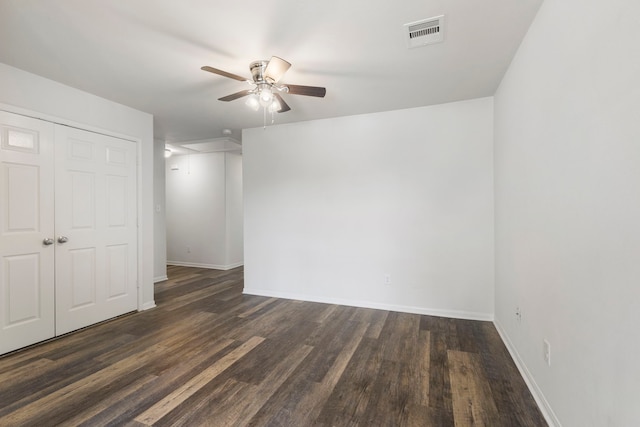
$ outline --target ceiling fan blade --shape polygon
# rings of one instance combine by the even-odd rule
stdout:
[[[264,75],[265,79],[270,79],[275,83],[279,81],[286,72],[291,66],[291,64],[281,58],[274,56],[272,56],[265,70]]]
[[[250,90],[245,90],[217,99],[220,101],[231,101],[248,95],[253,92]]]
[[[279,94],[275,93],[273,95],[277,100],[279,103],[281,107],[277,112],[279,113],[283,113],[291,110],[291,108],[289,106]]]
[[[309,86],[293,85],[285,84],[284,86],[288,87],[288,93],[296,95],[301,95],[319,97],[324,97],[326,93],[326,88],[322,87]]]
[[[249,81],[249,80],[243,77],[221,70],[212,67],[206,66],[204,66],[200,69],[206,71],[226,77],[234,79],[240,81]]]

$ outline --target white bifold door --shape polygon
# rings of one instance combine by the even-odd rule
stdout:
[[[136,144],[129,141],[0,111],[0,228],[0,354],[87,326],[137,309],[137,187]]]
[[[44,243],[44,239],[51,239],[55,236],[54,217],[54,162],[53,143],[54,127],[51,123],[0,112],[0,231],[0,354],[55,336],[55,245]]]
[[[55,242],[56,334],[62,334],[137,309],[137,229],[136,148],[135,143],[70,127],[55,126]]]

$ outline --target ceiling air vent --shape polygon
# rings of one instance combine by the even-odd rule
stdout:
[[[444,14],[436,17],[410,23],[403,25],[406,29],[406,39],[409,48],[417,47],[442,42],[444,39]]]

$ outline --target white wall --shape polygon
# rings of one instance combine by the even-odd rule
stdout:
[[[226,257],[226,265],[235,266],[242,265],[244,261],[243,234],[243,196],[242,165],[242,155],[234,153],[228,152],[225,155],[226,191],[226,198],[225,202],[226,212]]]
[[[243,135],[245,218],[245,293],[258,294],[478,319],[493,319],[493,251],[492,98],[413,109],[244,130]],[[385,275],[390,275],[391,285],[385,284]]]
[[[242,227],[239,231],[235,225],[242,222],[242,210],[237,208],[236,200],[242,200],[242,183],[235,178],[241,171],[237,164],[240,156],[221,152],[178,156],[171,157],[166,163],[166,193],[167,259],[169,264],[219,269],[228,269],[242,265],[242,250],[241,246],[238,260],[236,242],[242,239]],[[234,257],[229,256],[228,241],[232,244]],[[240,216],[228,220],[227,213]],[[233,202],[231,206],[227,207],[227,199]],[[227,174],[227,157],[230,171]],[[228,177],[230,185],[226,186]],[[231,232],[240,234],[228,235]],[[235,226],[230,227],[228,221]]]
[[[495,98],[496,322],[544,401],[554,422],[567,426],[640,426],[640,343],[638,335],[640,324],[640,84],[640,57],[638,51],[640,36],[640,3],[622,0],[605,2],[569,0],[545,0],[502,83]],[[543,341],[546,337],[551,345],[551,367],[543,359]],[[522,321],[518,324],[514,314],[517,305],[522,309]]]
[[[153,117],[149,114],[133,109],[0,63],[0,108],[17,113],[27,113],[33,116],[66,124],[88,126],[89,130],[97,131],[101,130],[110,133],[135,138],[141,141],[141,159],[140,176],[143,189],[139,208],[141,235],[139,246],[142,261],[139,266],[141,281],[141,307],[146,308],[154,307],[153,280],[153,244],[154,240],[153,213]]]
[[[166,232],[166,215],[165,160],[164,156],[165,150],[165,141],[161,140],[154,140],[154,239],[154,282],[162,281],[167,279],[167,274],[166,265],[167,261]]]

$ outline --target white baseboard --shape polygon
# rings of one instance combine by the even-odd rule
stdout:
[[[145,303],[140,307],[139,311],[145,311],[156,307],[155,301],[150,301]]]
[[[243,291],[244,294],[279,298],[340,305],[384,310],[398,312],[435,316],[469,320],[493,321],[493,313],[483,313],[436,309],[411,306],[407,306],[379,303],[375,302],[334,298],[313,296],[286,292],[282,292],[249,288],[245,287]]]
[[[200,263],[196,263],[173,261],[167,261],[167,265],[203,268],[209,269],[224,270],[228,270],[239,267],[245,264],[241,262],[225,265],[208,264]]]
[[[549,426],[550,427],[561,427],[561,424],[535,380],[517,351],[506,332],[497,320],[494,320],[494,324],[501,338],[508,350],[526,384],[529,389]]]
[[[168,277],[166,275],[162,276],[156,277],[153,279],[154,283],[157,283],[163,281],[168,280]]]

